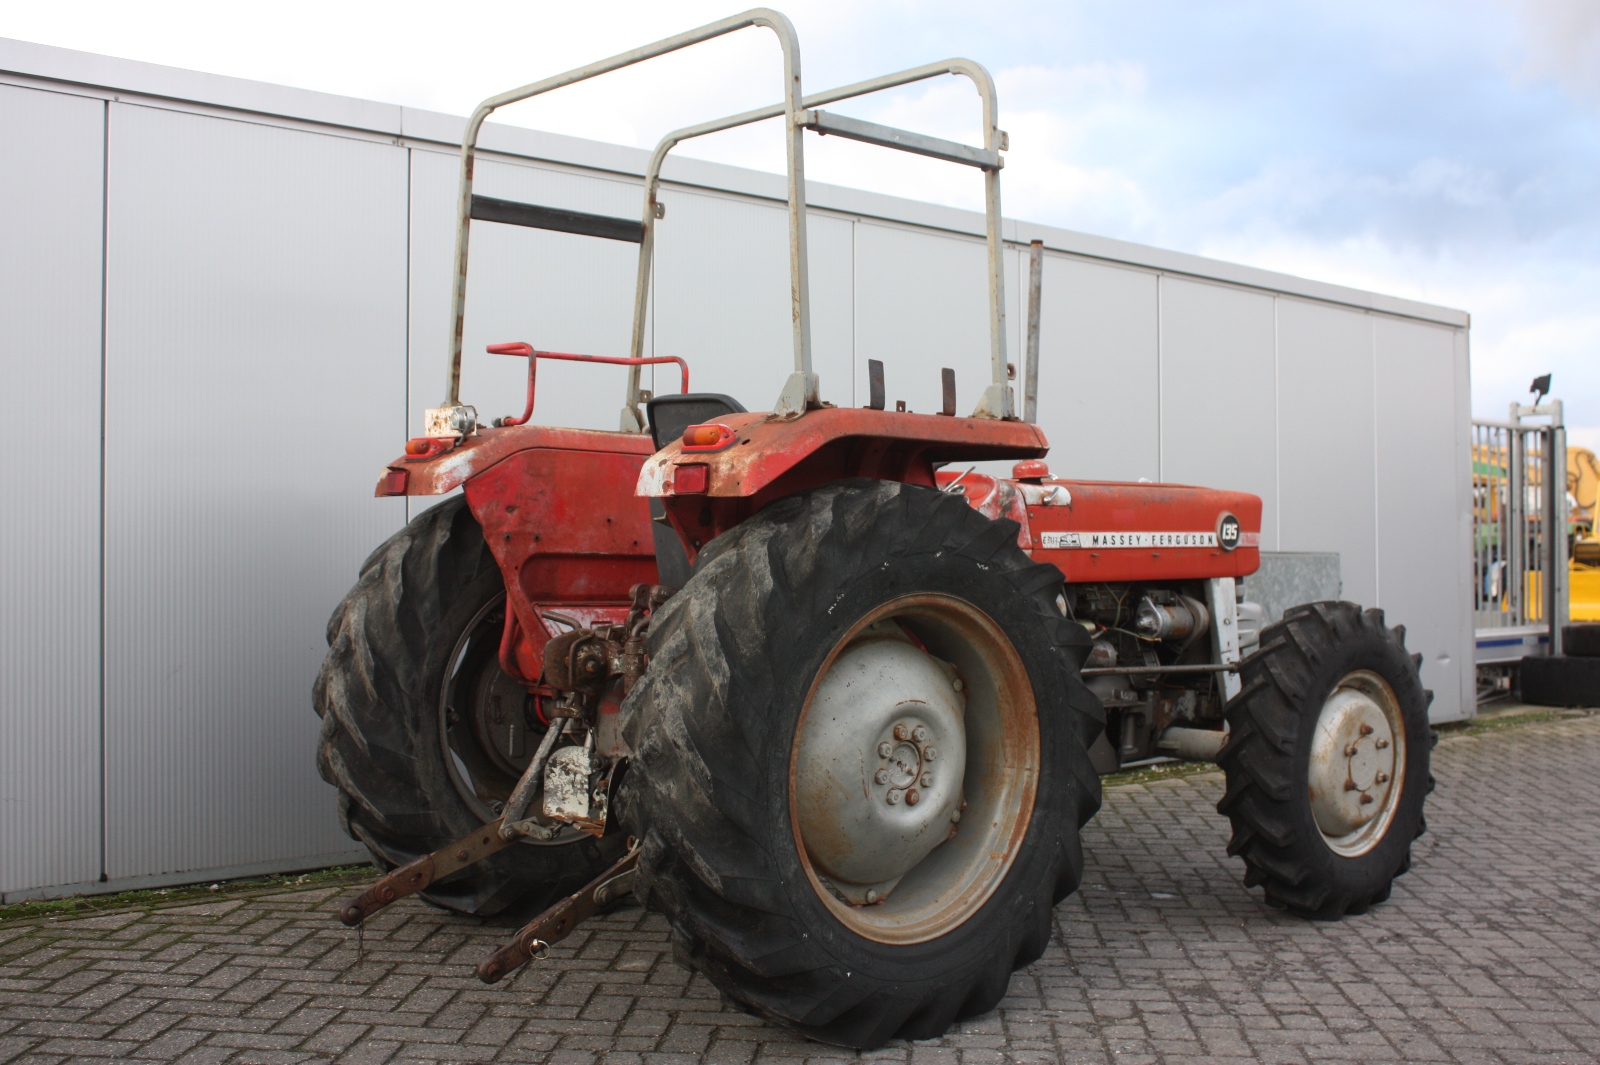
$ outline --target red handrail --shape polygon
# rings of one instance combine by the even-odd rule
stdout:
[[[632,366],[676,362],[681,370],[681,393],[689,392],[689,371],[685,360],[675,356],[627,357],[597,356],[535,350],[531,345],[523,342],[487,345],[487,353],[526,357],[529,361],[528,385],[525,411],[520,417],[506,417],[499,420],[497,425],[510,426],[526,424],[531,417],[535,402],[536,368],[538,359],[550,359],[564,361],[587,362]]]

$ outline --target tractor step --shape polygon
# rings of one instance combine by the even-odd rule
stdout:
[[[583,888],[552,906],[519,930],[508,943],[478,965],[477,974],[483,983],[494,984],[530,960],[546,958],[549,947],[565,938],[581,923],[631,891],[640,849],[638,842],[630,840],[626,854]]]
[[[359,925],[368,917],[400,898],[422,891],[438,880],[487,857],[509,846],[511,841],[502,838],[500,833],[501,821],[497,819],[468,836],[393,870],[352,898],[340,909],[339,918],[345,925],[353,927]]]

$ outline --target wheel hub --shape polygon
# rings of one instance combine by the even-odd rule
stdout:
[[[965,747],[965,703],[955,671],[900,637],[882,636],[860,640],[840,655],[814,695],[797,751],[795,795],[804,844],[813,863],[838,895],[859,906],[886,899],[902,877],[948,837],[960,815]]]
[[[1383,836],[1400,795],[1404,763],[1404,733],[1396,699],[1381,678],[1364,670],[1343,678],[1320,711],[1312,744],[1308,781],[1311,811],[1323,838],[1334,852],[1351,857],[1369,851]]]

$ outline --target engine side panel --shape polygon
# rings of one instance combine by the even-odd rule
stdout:
[[[1254,494],[1171,484],[1082,481],[1050,478],[1021,482],[946,468],[936,475],[939,487],[963,493],[971,505],[992,518],[1010,518],[1020,524],[1019,545],[1037,560],[1055,564],[1070,583],[1121,581],[1171,581],[1247,575],[1259,569],[1262,501]],[[1229,514],[1236,519],[1238,534],[1234,548],[1227,547],[1222,523]]]
[[[1138,580],[1162,581],[1248,575],[1260,568],[1261,498],[1249,493],[1177,485],[1078,481],[1047,481],[1067,489],[1072,503],[1027,507],[1034,559],[1054,563],[1070,582]],[[1224,545],[1223,520],[1229,514],[1237,521],[1238,537],[1232,550]]]

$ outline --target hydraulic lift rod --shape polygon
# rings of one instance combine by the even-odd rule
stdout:
[[[400,898],[419,892],[438,880],[499,851],[511,844],[500,836],[501,821],[497,819],[468,836],[393,870],[352,898],[340,909],[339,918],[346,926],[356,927],[369,916]]]

